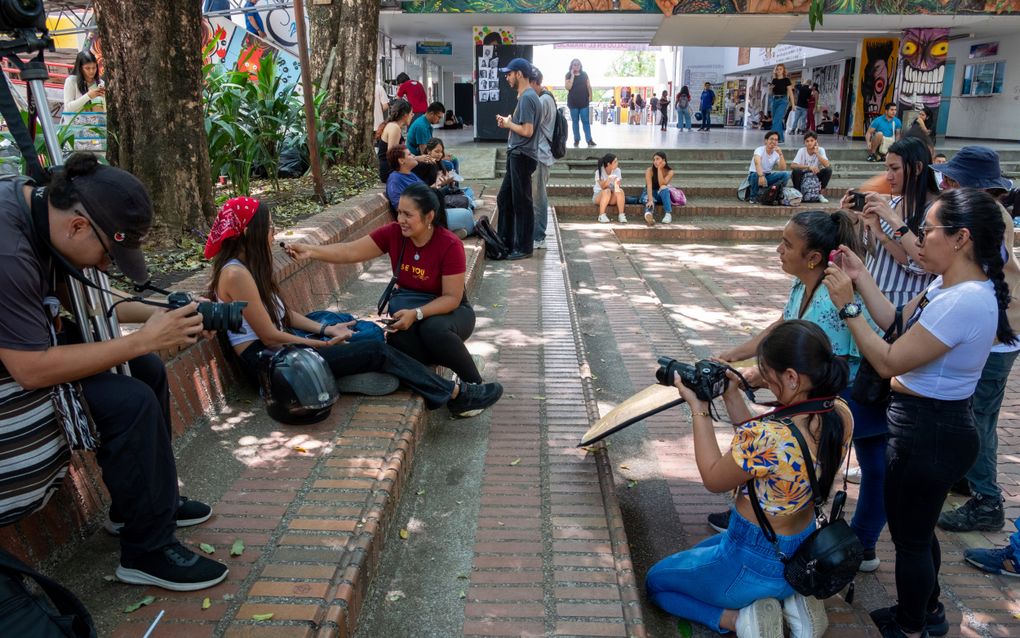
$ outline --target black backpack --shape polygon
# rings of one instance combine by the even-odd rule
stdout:
[[[761,205],[767,205],[774,206],[781,205],[782,201],[782,188],[777,184],[773,184],[764,191],[759,194],[758,199],[758,203]]]
[[[0,635],[23,638],[96,638],[97,633],[90,614],[78,598],[70,591],[55,581],[38,573],[7,552],[0,550]],[[48,599],[32,594],[26,586],[25,579],[32,579]]]
[[[562,109],[557,107],[555,111],[554,127],[552,136],[550,140],[551,152],[555,159],[561,159],[566,155],[568,131],[568,125],[566,117]],[[544,90],[543,95],[548,94],[552,97],[552,93]],[[554,102],[555,104],[555,97],[553,97]]]
[[[510,253],[508,248],[499,236],[491,226],[488,216],[482,215],[474,225],[474,234],[482,238],[485,243],[485,254],[488,259],[497,260],[506,260]]]

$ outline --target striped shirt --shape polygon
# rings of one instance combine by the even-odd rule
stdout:
[[[926,289],[936,276],[926,271],[908,257],[906,264],[900,264],[884,247],[879,239],[865,232],[865,243],[868,248],[866,267],[874,279],[879,289],[895,307],[903,306]],[[882,231],[891,239],[895,230],[885,220],[880,220]],[[901,196],[890,200],[890,205],[895,209],[902,201]]]

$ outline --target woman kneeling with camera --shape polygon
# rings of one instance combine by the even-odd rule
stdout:
[[[728,414],[737,423],[731,449],[724,455],[719,448],[708,404],[678,380],[673,381],[692,411],[695,460],[706,489],[718,493],[739,489],[752,480],[758,501],[778,539],[774,546],[756,522],[757,516],[747,494],[739,492],[726,531],[655,564],[647,574],[646,587],[653,601],[669,613],[699,622],[719,632],[735,631],[738,636],[782,638],[784,617],[794,638],[818,638],[828,626],[822,601],[797,594],[784,577],[784,565],[777,551],[790,557],[815,529],[813,497],[803,455],[790,428],[791,422],[803,435],[814,461],[819,491],[827,498],[850,441],[853,423],[847,404],[837,398],[834,409],[818,414],[798,414],[781,420],[755,413],[745,400],[733,373],[723,397]],[[781,406],[792,406],[810,399],[835,397],[847,386],[848,362],[834,354],[829,340],[820,326],[800,319],[776,323],[757,345],[757,362],[762,379]]]

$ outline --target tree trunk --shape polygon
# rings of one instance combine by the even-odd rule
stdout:
[[[209,158],[201,100],[202,78],[202,0],[94,0],[104,62],[103,71],[109,91],[106,96],[109,135],[108,158],[111,163],[134,174],[148,187],[154,207],[154,222],[150,240],[163,245],[175,242],[195,229],[204,232],[214,215]]]
[[[350,150],[345,158],[348,163],[365,163],[371,160],[374,134],[373,124],[374,88],[376,79],[379,7],[379,0],[332,0],[331,4],[306,3],[310,26],[310,55],[312,79],[319,89],[328,91],[323,110],[323,118],[331,120],[341,117],[351,122],[349,143],[344,145]]]

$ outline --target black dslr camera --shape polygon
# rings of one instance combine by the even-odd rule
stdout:
[[[727,388],[728,382],[726,374],[728,367],[715,361],[707,360],[702,360],[693,365],[682,363],[668,357],[661,357],[657,359],[660,366],[656,371],[656,378],[659,384],[669,386],[674,385],[674,379],[678,376],[683,384],[695,392],[699,399],[706,401],[710,401],[722,395]]]
[[[22,29],[32,29],[41,31],[45,30],[45,18],[46,14],[42,0],[0,0],[0,31],[11,32]]]
[[[203,317],[203,329],[219,331],[239,332],[242,325],[242,311],[247,305],[246,301],[228,302],[198,302],[197,312]],[[176,309],[193,302],[192,296],[186,292],[173,292],[167,296],[167,306],[171,309]]]

